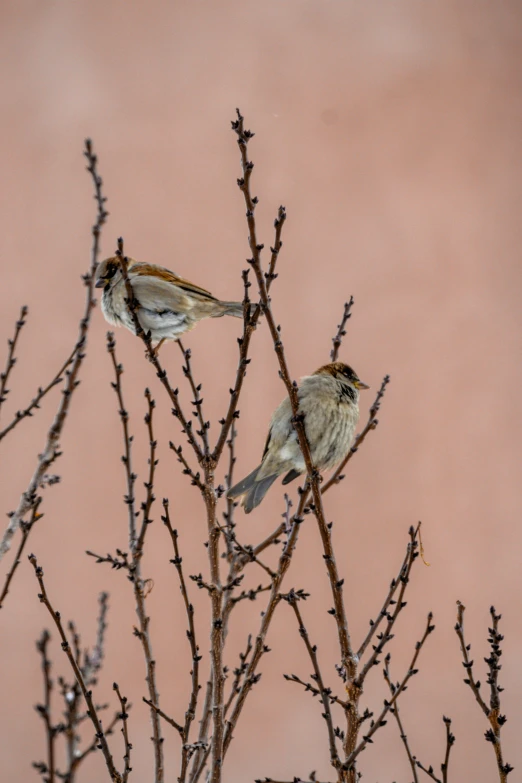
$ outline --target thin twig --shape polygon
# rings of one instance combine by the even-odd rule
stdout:
[[[91,743],[80,753],[75,757],[73,765],[64,777],[64,783],[72,783],[73,776],[80,764],[84,761],[87,756],[99,749],[99,740],[96,734]],[[114,728],[119,720],[119,713],[116,713],[105,730],[105,737],[109,736],[114,733]]]
[[[237,431],[233,423],[230,432],[230,437],[226,442],[229,457],[228,462],[228,469],[225,476],[226,500],[226,510],[223,515],[226,523],[226,531],[225,540],[227,548],[227,554],[229,561],[233,558],[232,537],[234,534],[234,511],[237,505],[233,499],[228,497],[228,491],[233,485],[234,468],[236,463],[235,448],[235,443]]]
[[[408,759],[414,779],[414,783],[418,783],[417,762],[410,749],[408,739],[403,726],[399,710],[399,702],[396,700],[394,707],[390,710],[394,716],[399,729],[400,737],[403,743]],[[395,690],[395,686],[392,681],[389,669],[391,658],[387,655],[383,669],[384,677],[389,687],[391,695],[393,696]]]
[[[195,408],[194,415],[198,418],[201,429],[196,433],[201,437],[203,444],[203,452],[207,458],[209,455],[208,430],[210,426],[209,422],[206,422],[203,415],[203,399],[200,395],[201,388],[201,384],[196,384],[193,376],[191,364],[191,349],[185,349],[180,339],[178,345],[185,361],[185,365],[182,366],[183,372],[189,383],[192,391],[193,397],[192,403]]]
[[[132,552],[136,546],[136,519],[134,485],[137,477],[132,468],[132,447],[133,437],[129,432],[129,415],[124,403],[121,379],[124,369],[122,364],[118,362],[116,354],[116,341],[113,333],[109,331],[107,335],[107,349],[113,365],[115,381],[110,383],[118,398],[118,411],[122,426],[125,453],[121,458],[124,465],[127,487],[127,493],[124,497],[125,504],[127,505],[129,521],[129,547]]]
[[[335,732],[330,705],[330,689],[326,689],[324,683],[317,656],[317,647],[311,644],[298,604],[298,600],[294,591],[290,591],[286,599],[294,611],[299,627],[299,632],[304,642],[314,670],[314,677],[318,686],[324,710],[323,716],[326,721],[329,741],[331,763],[338,775],[338,780],[342,783],[341,761],[337,750],[335,738]]]
[[[488,641],[490,648],[490,655],[484,659],[488,667],[487,683],[490,687],[489,708],[480,693],[481,683],[475,679],[473,672],[473,662],[469,655],[471,645],[466,644],[464,632],[464,618],[465,606],[458,600],[457,605],[457,622],[455,628],[460,644],[466,676],[463,682],[470,687],[480,708],[490,723],[490,727],[485,734],[485,739],[493,745],[498,769],[500,783],[506,783],[508,775],[513,769],[512,765],[504,761],[501,740],[501,729],[507,720],[505,715],[500,713],[500,693],[503,689],[498,684],[498,674],[501,668],[499,661],[502,652],[500,645],[504,637],[498,630],[498,626],[501,616],[496,614],[495,608],[491,606],[490,611],[493,626],[488,629],[489,634]]]
[[[201,492],[204,488],[200,479],[201,475],[200,472],[194,472],[184,455],[182,446],[176,447],[170,440],[169,445],[170,449],[176,454],[178,461],[183,465],[183,469],[182,473],[190,477],[192,485],[197,487]]]
[[[106,737],[92,697],[92,692],[88,689],[82,674],[73,654],[62,625],[60,613],[54,610],[47,595],[43,579],[43,569],[38,565],[36,557],[32,554],[28,557],[34,569],[40,588],[39,599],[46,607],[56,626],[62,642],[62,648],[68,658],[87,705],[89,717],[93,724],[111,779],[117,783],[123,783],[122,777],[115,767],[113,759],[109,749]]]
[[[446,747],[444,760],[441,764],[442,780],[437,777],[432,766],[426,767],[415,757],[413,757],[414,764],[426,774],[431,779],[437,783],[448,783],[448,772],[450,752],[455,742],[455,737],[451,731],[451,720],[443,715],[443,721],[445,725],[446,739]],[[395,707],[396,711],[398,708],[397,703]],[[415,777],[415,782],[417,782],[417,777]]]
[[[212,455],[214,460],[218,461],[225,445],[231,427],[238,413],[237,407],[243,383],[249,362],[248,352],[252,335],[256,328],[260,316],[264,309],[261,303],[257,305],[253,313],[249,315],[250,309],[248,272],[246,269],[243,273],[244,291],[244,310],[245,316],[243,336],[238,339],[239,347],[239,360],[234,387],[230,390],[231,398],[226,416],[220,421],[222,428]],[[283,227],[286,220],[286,212],[284,207],[280,206],[274,224],[275,231],[274,244],[271,250],[271,258],[268,272],[264,275],[265,287],[267,295],[272,283],[277,277],[275,270],[277,261],[282,245],[281,236]],[[253,245],[257,248],[254,214],[255,205],[259,202],[256,196],[247,203],[247,216],[250,232],[253,227]],[[253,165],[250,163],[249,173],[245,173],[244,179],[238,179],[238,186],[245,192],[244,187],[248,190],[249,186],[248,182]],[[233,130],[237,131],[234,123],[232,123]],[[251,137],[255,134],[245,131]]]
[[[36,710],[41,716],[44,722],[46,734],[47,749],[46,778],[47,783],[55,783],[55,776],[56,772],[55,763],[56,750],[55,752],[56,728],[52,723],[51,712],[51,694],[53,687],[53,681],[50,675],[51,663],[47,653],[47,649],[50,639],[50,635],[48,631],[44,630],[36,645],[41,657],[41,665],[44,684],[44,703],[36,705]]]
[[[248,664],[247,665],[248,657],[252,650],[252,638],[249,633],[247,640],[246,648],[244,653],[239,652],[240,664],[234,671],[234,678],[230,694],[225,706],[225,715],[227,714],[235,696],[239,693],[240,683],[246,672]]]
[[[261,624],[255,639],[254,649],[240,689],[228,719],[224,740],[224,754],[230,745],[237,722],[249,693],[254,685],[258,680],[257,668],[263,655],[267,651],[266,642],[266,637],[277,606],[281,599],[280,590],[285,576],[290,566],[297,542],[300,524],[303,520],[303,514],[308,498],[308,490],[301,494],[300,500],[296,514],[292,517],[290,529],[287,540],[280,556],[276,572],[276,577],[273,581],[267,606],[262,616]]]
[[[187,636],[190,645],[192,660],[192,668],[191,672],[192,686],[188,707],[185,716],[185,723],[181,730],[181,735],[183,743],[181,767],[179,779],[179,783],[185,783],[188,769],[189,755],[185,746],[189,743],[191,725],[195,717],[197,707],[199,691],[201,687],[199,683],[199,664],[202,657],[199,653],[199,648],[197,644],[194,620],[194,606],[189,600],[186,582],[184,577],[182,565],[182,558],[179,550],[177,530],[173,529],[170,521],[168,500],[164,498],[163,503],[164,515],[162,519],[170,534],[174,550],[174,559],[170,561],[175,565],[178,574],[180,585],[180,589],[184,602],[188,625]]]
[[[15,573],[21,562],[21,558],[31,529],[36,522],[45,515],[39,514],[38,511],[42,498],[38,496],[31,511],[31,519],[27,522],[22,521],[20,524],[22,535],[18,549],[16,553],[15,558],[7,575],[5,581],[4,586],[0,595],[0,609],[3,608],[4,601],[9,591],[10,585]]]
[[[130,759],[132,746],[129,740],[128,729],[127,697],[122,696],[117,683],[113,683],[113,687],[119,700],[121,709],[118,716],[122,722],[122,727],[121,729],[124,741],[124,770],[122,776],[122,783],[126,783],[132,768],[130,765]]]
[[[256,779],[253,783],[323,783],[317,779],[314,774],[306,780],[298,777],[294,777],[292,781],[281,781],[266,777],[262,779]]]
[[[396,684],[393,695],[389,701],[385,700],[383,709],[377,719],[371,723],[370,728],[367,733],[353,751],[347,758],[344,764],[345,769],[350,770],[359,754],[364,750],[378,729],[385,725],[385,719],[388,713],[395,704],[397,700],[406,687],[411,677],[418,673],[418,669],[415,668],[420,652],[425,643],[427,638],[433,631],[435,627],[432,623],[433,616],[431,612],[427,615],[427,621],[426,628],[422,637],[415,645],[415,651],[407,671],[401,682]]]
[[[154,490],[155,472],[159,460],[156,460],[157,442],[154,436],[153,419],[153,414],[155,407],[155,402],[151,396],[150,390],[146,387],[145,392],[148,408],[145,418],[149,439],[149,456],[148,460],[149,468],[149,474],[147,482],[144,484],[146,491],[146,500],[141,504],[142,516],[142,522],[136,545],[135,558],[137,559],[142,558],[146,532],[152,521],[150,514],[152,506],[155,500]]]
[[[98,262],[100,231],[109,213],[105,209],[105,198],[102,194],[102,181],[97,172],[97,157],[93,152],[90,140],[86,140],[84,154],[88,162],[87,168],[93,179],[97,209],[96,220],[92,228],[93,239],[90,268],[83,278],[87,289],[85,308],[79,327],[79,334],[71,355],[74,355],[71,366],[67,372],[62,397],[52,424],[46,435],[44,447],[38,457],[37,467],[27,488],[20,498],[19,505],[12,515],[0,543],[0,560],[10,548],[12,539],[25,516],[30,512],[36,501],[38,489],[41,485],[50,466],[61,454],[59,442],[69,411],[74,392],[79,384],[78,376],[83,362],[92,312],[95,302],[93,297],[94,275]]]
[[[303,680],[294,674],[289,675],[287,674],[283,674],[284,679],[289,682],[293,682],[304,687],[305,691],[310,693],[314,696],[320,696],[321,694],[320,690],[307,681]],[[348,701],[344,701],[329,691],[328,698],[331,704],[336,703],[345,710],[349,709],[350,705]],[[331,689],[327,689],[325,690],[331,691]]]
[[[412,525],[409,530],[410,540],[408,544],[406,556],[397,580],[391,583],[390,589],[384,605],[379,616],[372,626],[358,653],[361,657],[378,628],[381,619],[387,617],[387,622],[384,630],[377,635],[378,643],[374,646],[372,654],[357,676],[356,681],[357,688],[362,688],[366,677],[371,668],[379,663],[378,657],[389,642],[393,637],[392,631],[399,615],[406,605],[404,598],[405,591],[409,583],[410,575],[413,564],[418,556],[418,545],[417,541],[419,526],[414,529]],[[398,597],[396,602],[393,598],[396,588],[400,586]],[[387,610],[392,603],[395,607],[391,614]]]
[[[449,760],[451,749],[455,742],[455,737],[451,730],[451,719],[443,716],[443,721],[445,725],[446,733],[446,749],[444,762],[441,765],[442,774],[443,776],[442,783],[448,783],[448,774]]]
[[[351,309],[354,303],[354,299],[351,295],[349,302],[345,303],[341,322],[338,326],[338,330],[334,338],[332,339],[333,347],[330,354],[331,362],[337,362],[339,351],[343,338],[346,334],[345,328],[348,320],[351,316]]]
[[[143,702],[148,705],[151,709],[156,714],[162,718],[170,725],[177,730],[181,737],[183,733],[183,727],[172,718],[169,716],[155,704],[152,701],[142,697]]]
[[[342,582],[339,577],[332,547],[329,529],[326,522],[322,505],[319,474],[312,461],[304,423],[304,417],[299,412],[298,386],[291,379],[281,338],[281,330],[274,321],[266,284],[261,265],[261,252],[264,246],[258,243],[254,216],[256,201],[251,197],[250,182],[253,165],[248,158],[247,145],[253,134],[245,129],[243,118],[238,109],[237,120],[232,126],[238,138],[243,172],[243,178],[237,182],[244,197],[247,210],[246,214],[249,231],[249,241],[252,257],[249,261],[257,279],[261,303],[272,338],[279,364],[281,377],[286,387],[293,413],[292,423],[296,432],[299,444],[305,463],[313,499],[314,509],[325,551],[325,560],[332,585],[342,663],[346,669],[348,678],[353,679],[356,669],[356,662],[351,644],[342,590]]]
[[[4,371],[0,375],[0,409],[5,401],[9,392],[7,385],[11,372],[16,364],[17,358],[15,357],[16,347],[20,334],[26,322],[26,317],[28,313],[28,307],[24,305],[21,308],[19,317],[15,324],[15,329],[13,337],[8,340],[8,352]]]
[[[210,747],[207,742],[209,731],[211,716],[211,709],[213,685],[212,680],[212,672],[210,672],[210,677],[207,682],[200,726],[198,735],[197,748],[193,757],[189,778],[189,783],[196,783],[203,771],[206,765],[208,756],[210,753]]]
[[[37,393],[26,407],[17,411],[14,417],[8,425],[4,429],[0,431],[0,442],[7,435],[24,419],[32,416],[33,411],[40,408],[40,403],[45,396],[56,386],[62,382],[64,373],[72,362],[78,349],[76,344],[71,353],[49,383],[44,387],[39,387]]]
[[[146,680],[149,692],[149,700],[153,705],[151,709],[155,766],[155,783],[162,783],[164,778],[164,760],[162,732],[158,713],[159,699],[156,676],[156,662],[153,655],[149,629],[150,619],[145,606],[147,580],[142,577],[141,565],[146,531],[150,522],[149,514],[154,498],[153,491],[154,487],[156,442],[154,438],[152,416],[155,407],[148,388],[145,393],[149,409],[145,418],[149,436],[149,475],[146,484],[146,499],[142,505],[143,518],[139,536],[136,538],[136,517],[134,491],[134,485],[137,475],[133,473],[130,460],[132,437],[129,433],[128,424],[128,414],[124,405],[121,378],[123,367],[117,361],[114,338],[108,333],[108,347],[115,373],[115,380],[113,387],[117,394],[119,406],[119,414],[122,424],[125,454],[122,460],[125,466],[127,486],[127,494],[124,499],[128,508],[130,555],[130,562],[126,553],[117,550],[119,560],[108,555],[104,558],[87,552],[96,557],[98,562],[110,562],[113,567],[126,569],[133,587],[139,627],[134,628],[134,634],[141,643],[146,666]]]

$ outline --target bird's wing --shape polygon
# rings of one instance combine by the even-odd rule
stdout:
[[[287,396],[281,403],[273,414],[263,456],[262,463],[258,474],[258,478],[264,478],[267,476],[277,474],[287,469],[287,460],[292,459],[294,448],[292,442],[296,437],[291,422],[292,411],[289,398]]]
[[[152,331],[159,335],[173,339],[173,335],[180,334],[186,330],[187,315],[193,307],[193,301],[181,288],[164,279],[143,274],[131,274],[131,284],[136,298],[139,302],[140,306],[137,314],[141,324],[145,331]]]
[[[178,276],[169,270],[163,267],[141,263],[135,263],[129,268],[129,272],[139,280],[144,276],[156,282],[160,283],[164,282],[169,287],[173,284],[184,291],[214,300],[216,299],[210,292]]]

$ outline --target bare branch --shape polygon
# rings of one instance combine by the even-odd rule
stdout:
[[[124,741],[124,770],[121,778],[123,783],[127,782],[129,775],[132,770],[130,763],[130,758],[132,747],[129,741],[128,728],[127,697],[122,696],[117,683],[113,683],[113,687],[119,700],[121,710],[118,717],[122,722],[122,729],[121,729]]]
[[[33,567],[40,589],[39,599],[46,607],[56,626],[62,641],[62,648],[68,658],[87,705],[89,717],[93,724],[100,747],[103,753],[108,770],[112,780],[116,783],[123,783],[122,777],[115,766],[102,725],[92,698],[92,692],[88,689],[82,674],[73,654],[62,625],[60,613],[54,610],[47,595],[43,579],[43,570],[38,564],[35,556],[30,554],[29,559]]]
[[[377,642],[369,659],[357,676],[356,682],[357,688],[362,688],[366,677],[371,668],[379,663],[378,657],[389,642],[393,637],[392,630],[399,615],[406,605],[404,598],[405,591],[408,585],[412,566],[418,556],[418,546],[417,539],[419,526],[416,528],[410,527],[409,533],[410,539],[407,549],[406,557],[397,580],[392,581],[387,598],[379,616],[372,626],[358,653],[359,658],[363,654],[378,628],[381,620],[386,616],[387,622],[384,631],[377,635]],[[399,584],[400,588],[397,600],[392,599]],[[390,614],[387,608],[392,604],[396,605],[394,611]]]
[[[264,309],[263,302],[257,305],[252,315],[249,315],[250,309],[248,271],[243,271],[244,289],[244,312],[245,316],[243,336],[238,339],[239,347],[239,360],[234,387],[230,391],[231,397],[228,411],[224,419],[220,421],[222,428],[212,455],[213,459],[217,462],[222,452],[228,437],[229,432],[234,420],[238,415],[237,407],[248,364],[251,360],[247,358],[252,335],[256,328],[260,316]],[[274,244],[271,250],[271,258],[268,272],[264,276],[264,285],[267,295],[273,280],[277,277],[275,269],[279,253],[282,246],[281,235],[283,226],[286,220],[286,212],[284,207],[280,205],[277,217],[274,222],[275,234]],[[254,210],[258,201],[257,197],[251,198],[249,190],[249,179],[254,164],[249,163],[250,168],[247,169],[244,178],[238,180],[238,185],[243,191],[247,205],[247,218],[249,225],[251,246],[257,248],[256,232],[254,216]],[[236,123],[232,123],[233,130],[239,135],[239,127],[235,128]],[[243,119],[238,112],[239,121],[243,133],[242,124]],[[253,256],[259,258],[260,251],[256,250]],[[245,161],[242,150],[243,169],[245,173]],[[251,133],[246,130],[245,134]]]
[[[45,771],[47,783],[55,783],[56,778],[55,757],[56,753],[55,749],[56,731],[56,727],[52,725],[51,710],[51,692],[53,688],[53,682],[50,675],[51,666],[51,662],[48,656],[47,649],[50,638],[49,632],[45,629],[36,645],[38,651],[41,657],[41,665],[44,683],[44,704],[37,704],[35,708],[42,718],[44,722],[45,727],[47,750],[47,764],[33,764],[41,773]]]
[[[0,375],[0,409],[5,401],[9,392],[7,386],[11,372],[17,360],[15,356],[16,346],[21,332],[26,322],[26,318],[28,313],[28,309],[25,305],[21,307],[19,318],[15,324],[15,329],[13,337],[8,340],[8,353],[6,361],[5,370]]]
[[[87,290],[84,314],[79,324],[79,334],[72,353],[74,357],[70,368],[67,372],[62,397],[52,424],[46,436],[44,447],[38,457],[37,467],[27,488],[21,497],[17,509],[11,514],[9,523],[0,543],[0,560],[10,548],[12,539],[24,518],[34,506],[37,498],[37,490],[45,481],[45,476],[50,466],[61,454],[59,442],[69,411],[74,392],[79,384],[78,376],[84,360],[91,314],[95,304],[93,297],[94,275],[98,261],[100,231],[108,215],[105,209],[105,198],[102,194],[102,181],[97,172],[97,159],[92,150],[91,141],[87,140],[85,144],[85,155],[89,164],[87,168],[93,179],[97,209],[96,220],[92,228],[93,241],[90,268],[84,278]]]
[[[295,613],[298,622],[300,635],[303,640],[310,658],[314,671],[314,678],[317,683],[324,710],[323,716],[326,721],[329,741],[330,753],[330,760],[332,765],[338,774],[338,780],[342,783],[341,761],[337,750],[335,738],[335,731],[330,706],[330,697],[331,689],[325,688],[323,679],[319,665],[317,654],[317,647],[311,644],[302,617],[298,604],[298,598],[293,590],[285,597]]]
[[[168,499],[163,500],[164,515],[162,519],[170,534],[174,550],[174,559],[170,561],[175,565],[178,574],[180,585],[180,589],[184,602],[188,625],[187,636],[190,645],[192,660],[192,668],[191,672],[192,688],[186,713],[184,726],[180,727],[183,744],[182,753],[182,759],[179,783],[185,782],[188,769],[189,753],[185,747],[189,742],[191,725],[195,717],[200,689],[199,678],[199,665],[202,657],[199,653],[199,648],[197,644],[194,620],[194,608],[188,597],[187,587],[183,572],[181,555],[179,550],[177,530],[173,529],[170,519]]]
[[[343,767],[348,770],[352,768],[355,761],[358,756],[366,747],[378,729],[385,725],[385,719],[388,713],[395,704],[397,700],[406,687],[411,677],[418,673],[418,669],[415,668],[417,660],[421,650],[424,645],[429,634],[433,632],[435,626],[432,625],[433,614],[430,612],[427,618],[427,625],[421,640],[416,643],[414,654],[409,667],[402,681],[395,686],[394,692],[390,701],[384,701],[384,706],[380,714],[376,720],[371,722],[370,728],[362,740],[347,758]]]
[[[343,338],[346,334],[345,328],[348,320],[351,316],[351,309],[354,303],[354,299],[351,295],[349,302],[345,303],[341,322],[338,326],[338,330],[335,336],[332,340],[333,346],[330,356],[332,362],[337,362],[339,350],[340,349]]]
[[[204,488],[200,479],[201,477],[200,472],[195,473],[192,469],[185,457],[181,446],[177,447],[170,440],[169,445],[170,449],[176,454],[178,461],[182,464],[184,468],[182,472],[190,477],[192,485],[197,487],[202,492]]]
[[[11,582],[17,569],[21,562],[21,558],[31,529],[36,522],[43,517],[43,514],[39,514],[38,511],[42,498],[37,496],[34,505],[31,510],[31,519],[27,522],[22,521],[20,524],[22,535],[18,549],[10,569],[6,576],[4,586],[0,595],[0,609],[2,608],[6,597],[8,593]]]
[[[129,416],[124,403],[121,382],[121,377],[124,371],[123,365],[118,362],[116,354],[116,341],[113,333],[109,331],[107,334],[107,349],[112,361],[115,377],[115,381],[110,384],[117,395],[119,408],[118,411],[122,426],[124,443],[124,454],[121,458],[125,468],[126,481],[127,485],[127,493],[124,497],[125,504],[127,505],[129,521],[129,546],[132,553],[136,545],[136,519],[134,487],[137,476],[132,469],[132,448],[133,436],[129,434]]]
[[[147,704],[151,709],[156,714],[162,718],[170,725],[177,730],[181,737],[183,733],[183,727],[170,717],[154,703],[144,697],[142,697],[143,702]]]
[[[298,684],[304,687],[305,691],[310,693],[314,696],[320,696],[321,694],[320,690],[308,682],[303,680],[294,674],[289,675],[287,674],[283,674],[284,680]],[[349,702],[344,701],[330,692],[328,696],[331,705],[335,703],[342,707],[344,710],[348,710],[350,706]],[[327,691],[331,691],[331,689],[326,689]]]
[[[443,721],[445,725],[446,737],[446,747],[444,760],[441,764],[442,780],[437,777],[432,766],[426,767],[415,757],[413,757],[414,764],[426,774],[431,779],[437,783],[448,783],[448,770],[450,753],[456,738],[451,731],[451,720],[443,715]],[[396,702],[395,709],[398,712],[398,705]],[[417,782],[417,777],[415,777],[415,782]],[[406,748],[407,746],[407,742],[405,742]],[[398,713],[396,712],[396,718]]]
[[[499,661],[502,652],[500,644],[504,637],[498,630],[498,625],[502,615],[497,615],[494,606],[490,608],[492,627],[488,629],[489,633],[488,642],[490,646],[490,655],[484,659],[488,668],[487,684],[490,688],[489,708],[480,693],[481,683],[475,679],[473,672],[473,662],[469,655],[471,645],[466,644],[464,633],[464,618],[465,606],[458,600],[457,605],[457,622],[455,630],[459,639],[463,660],[463,664],[467,675],[463,682],[470,687],[480,708],[490,723],[490,727],[485,734],[485,739],[493,745],[496,759],[500,783],[506,783],[508,775],[514,769],[511,765],[504,761],[501,740],[501,729],[507,720],[506,716],[500,713],[500,693],[503,689],[498,684],[498,674],[501,668]]]
[[[193,376],[191,364],[191,349],[185,349],[180,339],[178,345],[185,361],[185,365],[182,366],[183,373],[189,382],[193,396],[192,404],[195,408],[193,415],[197,417],[201,428],[197,433],[201,438],[203,443],[203,453],[208,458],[209,454],[208,431],[210,427],[210,423],[205,421],[202,408],[203,404],[203,399],[200,395],[201,388],[201,384],[196,384]]]
[[[136,546],[135,558],[137,559],[142,558],[146,532],[152,521],[150,517],[151,508],[155,500],[154,490],[155,472],[158,461],[156,458],[157,442],[154,436],[153,421],[153,414],[155,407],[155,401],[151,398],[150,390],[146,387],[145,392],[148,408],[145,418],[145,423],[147,427],[149,439],[149,456],[148,460],[149,468],[149,472],[148,481],[144,484],[146,491],[146,500],[141,504],[142,516],[142,523]]]

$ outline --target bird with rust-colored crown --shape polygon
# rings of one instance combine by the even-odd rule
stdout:
[[[301,379],[298,394],[299,412],[303,414],[305,430],[314,466],[321,471],[333,468],[347,455],[352,444],[359,416],[359,391],[370,387],[360,380],[352,368],[341,362],[334,362],[321,367],[314,373]],[[261,464],[245,478],[229,490],[228,497],[232,499],[240,498],[245,511],[249,513],[260,504],[270,487],[279,476],[286,473],[282,483],[287,484],[307,471],[292,420],[293,415],[290,400],[287,396],[273,414]]]
[[[170,270],[157,265],[138,262],[128,257],[128,278],[138,305],[136,315],[144,331],[150,333],[152,341],[157,342],[156,353],[164,340],[178,340],[182,335],[195,327],[198,322],[204,319],[221,317],[227,315],[243,318],[243,306],[241,302],[220,301],[208,291],[178,276]],[[135,327],[126,301],[127,293],[121,267],[122,261],[118,255],[103,260],[97,268],[95,286],[103,289],[101,307],[106,320],[113,325],[125,327],[135,334]]]

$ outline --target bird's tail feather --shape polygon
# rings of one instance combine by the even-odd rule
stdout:
[[[219,310],[213,314],[213,317],[220,317],[224,315],[228,315],[240,318],[243,318],[243,302],[237,302],[221,301]]]
[[[261,464],[249,474],[242,480],[232,487],[227,493],[227,498],[235,499],[240,497],[250,490],[254,486],[257,474],[261,467]]]
[[[257,480],[257,475],[261,467],[261,464],[247,476],[228,491],[227,496],[232,499],[241,498],[245,513],[250,513],[253,509],[259,505],[270,487],[279,475],[277,473],[264,478]]]
[[[245,513],[249,513],[260,504],[269,489],[278,476],[277,473],[255,482],[253,488],[243,497],[243,504]]]
[[[282,481],[282,484],[285,485],[289,483],[302,474],[299,470],[291,469],[287,474]]]

